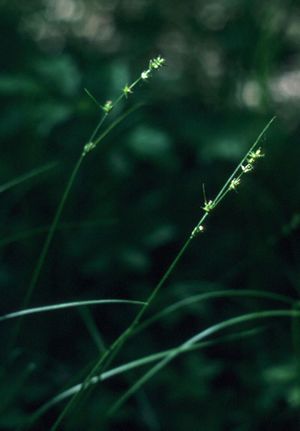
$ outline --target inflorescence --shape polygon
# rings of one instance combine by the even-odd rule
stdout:
[[[102,110],[104,113],[104,119],[108,115],[117,104],[124,98],[128,98],[133,92],[134,87],[140,82],[148,80],[151,76],[151,72],[160,68],[165,64],[165,59],[160,56],[150,60],[149,63],[148,68],[142,72],[140,76],[130,85],[127,84],[123,87],[122,92],[115,102],[111,100],[106,101],[104,105],[100,105],[92,95],[86,90],[87,93],[93,100]],[[97,139],[90,142],[86,143],[83,149],[82,155],[84,156],[95,148],[98,142]]]
[[[198,224],[193,230],[190,236],[191,240],[192,239],[204,231],[204,227],[202,223],[206,218],[211,211],[216,207],[229,191],[236,191],[239,186],[241,182],[241,177],[246,174],[252,171],[257,160],[263,157],[265,157],[260,146],[258,149],[250,151],[239,165],[234,174],[227,182],[220,192],[214,200],[206,200],[205,191],[203,186],[204,200],[204,204],[202,207],[205,213]]]

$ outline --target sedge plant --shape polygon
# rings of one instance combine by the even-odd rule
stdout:
[[[203,213],[201,217],[197,223],[174,259],[160,280],[139,310],[132,322],[123,333],[120,334],[116,339],[99,358],[95,365],[88,374],[79,388],[71,398],[53,425],[51,431],[57,430],[62,421],[68,413],[80,399],[83,392],[90,388],[96,376],[104,372],[129,338],[135,333],[141,322],[144,315],[151,305],[186,251],[190,245],[205,229],[205,223],[210,215],[229,193],[237,190],[240,186],[244,177],[253,171],[259,159],[263,158],[264,154],[262,149],[259,145],[263,137],[275,119],[274,116],[265,126],[253,144],[242,159],[224,184],[217,195],[212,199],[207,200],[204,192],[204,202],[202,207]],[[144,383],[144,380],[139,381],[123,396],[111,410],[113,412],[139,387]],[[164,361],[169,361],[169,359],[164,358]],[[250,321],[253,318],[249,317]],[[148,380],[148,374],[146,380]]]
[[[113,109],[123,100],[129,97],[138,83],[147,81],[154,71],[162,67],[166,60],[159,56],[150,61],[148,66],[132,84],[124,86],[119,97],[114,102],[110,100],[101,105],[87,89],[86,92],[101,110],[102,115],[90,137],[84,145],[67,182],[42,248],[23,302],[22,310],[0,317],[0,321],[15,318],[20,318],[15,335],[17,337],[23,317],[30,314],[63,309],[67,308],[118,302],[139,305],[139,310],[131,323],[105,351],[101,353],[95,364],[88,373],[83,382],[56,397],[35,414],[33,419],[37,419],[42,412],[63,399],[71,397],[69,401],[51,428],[51,431],[57,430],[65,417],[68,413],[80,399],[83,393],[97,383],[117,374],[148,363],[157,362],[155,366],[137,381],[116,403],[109,412],[114,413],[121,405],[160,369],[180,354],[198,348],[206,347],[202,340],[208,336],[219,331],[224,328],[236,325],[244,321],[250,321],[256,319],[299,315],[299,311],[279,310],[273,310],[260,313],[254,313],[227,320],[199,333],[176,348],[140,359],[111,370],[106,371],[128,339],[162,316],[186,305],[187,300],[182,304],[175,304],[147,321],[143,321],[143,317],[172,273],[192,242],[205,232],[205,225],[209,217],[228,194],[237,190],[243,181],[244,177],[254,170],[257,162],[265,156],[259,143],[275,119],[275,116],[268,122],[255,141],[214,198],[207,199],[203,185],[203,194],[202,215],[192,230],[181,248],[160,280],[145,301],[107,300],[99,300],[79,301],[34,308],[27,308],[36,287],[52,241],[59,224],[64,207],[82,164],[84,160],[103,140],[132,110],[127,112],[116,119],[103,131],[103,127]],[[189,303],[217,296],[235,296],[235,292],[214,292],[203,296],[199,295],[189,299]],[[290,303],[284,297],[269,294],[268,298]],[[246,291],[243,295],[256,296],[265,296],[261,293]]]
[[[33,271],[29,285],[22,303],[22,308],[27,309],[34,291],[38,283],[40,275],[56,230],[58,227],[64,207],[82,164],[87,155],[91,153],[117,125],[125,119],[135,108],[131,109],[120,116],[109,125],[106,129],[102,131],[103,126],[110,114],[123,99],[127,99],[133,92],[135,88],[139,83],[148,81],[154,71],[158,70],[164,65],[165,61],[161,56],[158,56],[150,60],[148,66],[132,84],[126,84],[123,88],[120,95],[115,101],[109,100],[102,105],[98,103],[94,96],[86,89],[85,90],[92,99],[99,107],[102,114],[99,121],[88,140],[83,146],[80,154],[73,168],[61,197],[54,216],[38,258],[37,262]],[[11,340],[11,345],[13,345],[19,333],[22,321],[20,318],[16,327]]]

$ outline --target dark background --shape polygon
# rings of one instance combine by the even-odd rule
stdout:
[[[71,171],[101,113],[84,91],[85,86],[101,103],[116,99],[124,85],[133,82],[157,54],[166,58],[166,66],[137,88],[129,100],[121,103],[113,116],[142,101],[143,105],[118,126],[84,162],[69,197],[30,306],[36,306],[76,300],[101,298],[146,299],[203,213],[202,183],[212,199],[270,118],[278,116],[262,143],[266,155],[235,193],[230,194],[207,222],[205,234],[193,242],[147,315],[157,312],[169,304],[202,292],[225,289],[253,289],[283,294],[297,302],[299,294],[299,199],[300,13],[299,2],[278,0],[185,0],[72,0],[0,1],[1,55],[0,89],[1,99],[0,134],[1,138],[0,181],[3,185],[25,173],[53,162],[52,168],[1,192],[0,231],[1,258],[0,277],[2,314],[20,309],[45,237],[45,229],[49,226]],[[275,319],[228,329],[227,334],[259,326],[258,334],[181,356],[160,372],[120,410],[107,429],[120,430],[224,430],[237,431],[299,429],[300,394],[298,368],[299,336],[297,321]],[[8,348],[15,321],[1,322],[1,401],[0,430],[16,429],[37,408],[64,389],[81,380],[88,365],[97,358],[99,348],[88,329],[88,321],[93,321],[104,344],[108,345],[132,320],[138,308],[130,305],[95,306],[84,313],[74,310],[36,315],[25,319],[16,346]],[[133,338],[122,351],[115,364],[174,347],[201,330],[227,318],[261,310],[287,307],[270,300],[227,297],[194,304],[166,317]],[[59,428],[63,430],[98,430],[104,412],[146,368],[98,385],[74,417]],[[62,404],[46,413],[35,429],[47,430],[62,409]]]

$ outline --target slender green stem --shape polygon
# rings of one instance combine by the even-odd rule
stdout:
[[[64,207],[66,201],[70,191],[80,167],[83,160],[83,155],[82,153],[75,165],[67,184],[57,209],[40,254],[32,276],[29,287],[22,303],[22,308],[26,308],[28,305],[38,281],[43,266],[52,240]],[[23,319],[23,316],[16,325],[15,329],[11,338],[11,346],[13,346],[19,334],[19,333]]]
[[[142,106],[142,104],[138,104],[129,109],[123,114],[118,117],[100,134],[94,142],[94,145],[98,145],[111,131],[113,129],[120,123],[129,115],[138,109]]]
[[[56,162],[52,162],[40,167],[32,170],[24,174],[17,177],[12,180],[5,183],[0,186],[0,193],[2,193],[13,187],[30,179],[49,170],[54,168],[58,163]]]
[[[24,309],[28,304],[34,290],[36,286],[43,266],[52,240],[59,220],[60,218],[66,201],[83,160],[83,155],[81,155],[75,165],[61,199],[56,211],[55,215],[42,249],[36,266],[34,270],[30,285],[23,302]]]
[[[95,138],[97,134],[102,126],[108,115],[108,113],[105,113],[94,130],[90,137],[89,142],[92,142]]]

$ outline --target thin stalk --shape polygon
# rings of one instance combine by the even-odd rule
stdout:
[[[52,162],[38,168],[36,168],[9,181],[5,183],[0,186],[0,193],[2,193],[13,187],[30,179],[49,170],[54,168],[58,163],[56,162]]]
[[[94,130],[90,137],[89,142],[93,141],[95,138],[95,137],[99,131],[102,126],[108,115],[108,113],[104,113],[104,114],[102,118],[99,122],[95,129]]]
[[[87,307],[80,307],[79,310],[80,316],[82,319],[91,338],[93,340],[96,347],[99,353],[102,354],[106,349],[105,343],[103,338],[98,328],[91,312],[89,308]]]
[[[26,308],[29,302],[33,292],[36,286],[49,249],[51,243],[57,226],[67,199],[83,160],[83,155],[81,154],[74,167],[60,201],[55,214],[46,239],[44,243],[32,276],[30,284],[23,302],[23,307],[21,308]]]
[[[33,272],[31,280],[22,304],[22,308],[26,308],[28,305],[38,281],[43,266],[51,243],[60,218],[66,201],[70,191],[78,172],[83,160],[84,155],[82,153],[75,165],[66,186],[61,199],[58,206],[51,225],[45,241],[40,254],[36,265]],[[11,343],[10,348],[11,349],[15,342],[19,334],[22,322],[23,322],[23,316],[17,323],[11,339]]]

